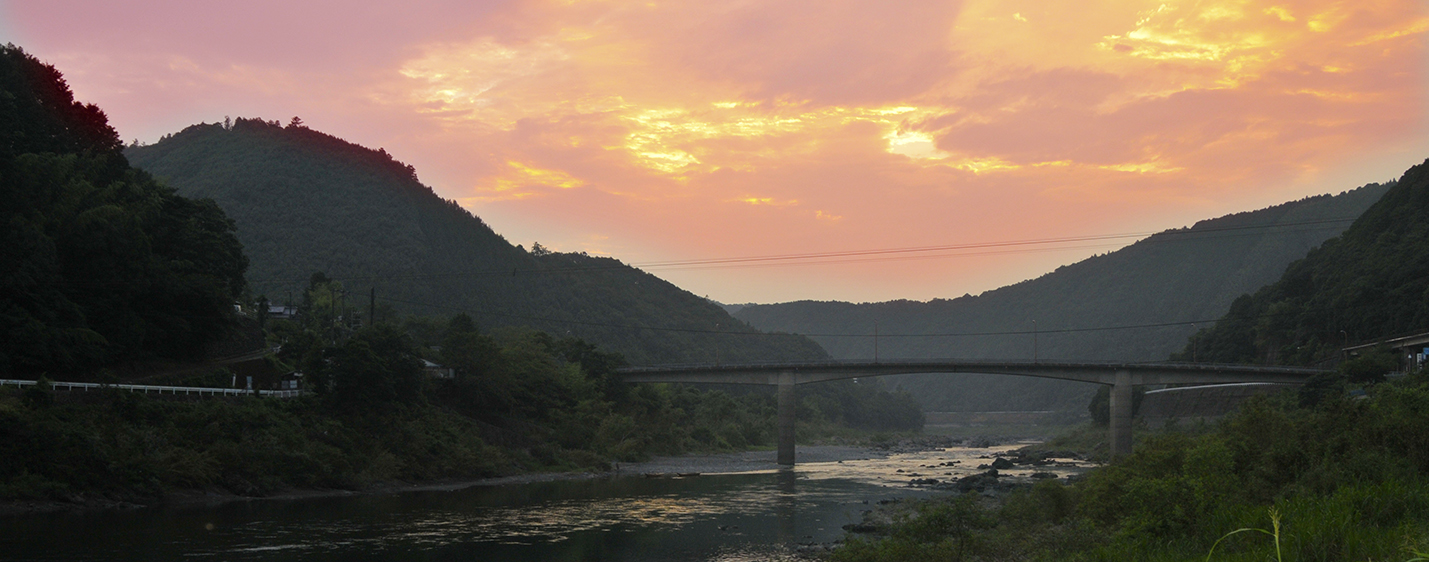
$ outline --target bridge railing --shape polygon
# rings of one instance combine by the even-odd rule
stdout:
[[[240,396],[256,394],[260,396],[278,398],[294,398],[302,395],[304,391],[299,389],[289,390],[255,390],[227,388],[116,384],[53,381],[48,383],[53,389],[71,391],[88,391],[94,389],[111,388],[135,392],[180,395],[215,396]],[[34,386],[39,381],[7,379],[0,379],[0,387],[11,385],[19,387]]]

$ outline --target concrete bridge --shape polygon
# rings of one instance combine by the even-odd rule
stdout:
[[[1311,376],[1326,371],[1305,368],[1193,363],[1111,363],[968,360],[901,360],[897,361],[850,361],[826,362],[682,365],[622,368],[618,372],[624,381],[636,383],[749,384],[778,386],[777,432],[779,465],[793,465],[795,461],[795,389],[797,385],[845,379],[907,374],[937,374],[972,373],[1038,377],[1086,382],[1111,386],[1110,415],[1110,445],[1113,458],[1131,452],[1132,399],[1134,386],[1140,385],[1256,382],[1300,384]]]

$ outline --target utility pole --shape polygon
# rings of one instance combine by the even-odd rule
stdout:
[[[874,345],[874,357],[875,363],[879,363],[879,352],[878,347],[879,331],[878,324],[879,323],[875,322]]]
[[[1034,347],[1033,349],[1034,353],[1033,355],[1034,363],[1038,363],[1038,338],[1037,321],[1033,318],[1032,322],[1034,326]]]

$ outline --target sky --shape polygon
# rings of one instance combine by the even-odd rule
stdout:
[[[1422,0],[1186,1],[872,0],[658,1],[180,1],[0,0],[0,42],[12,42],[63,72],[78,99],[101,106],[123,138],[148,144],[194,123],[248,116],[304,124],[414,164],[422,181],[480,217],[514,244],[620,258],[696,293],[725,303],[954,298],[1029,279],[1152,233],[1201,220],[1392,179],[1429,157],[1429,4]]]

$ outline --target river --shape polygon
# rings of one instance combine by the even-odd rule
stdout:
[[[432,560],[564,561],[569,560],[730,562],[796,560],[801,545],[829,543],[844,537],[843,525],[857,522],[881,500],[932,495],[937,492],[907,485],[911,478],[951,478],[976,472],[981,457],[1010,447],[985,449],[949,448],[798,465],[795,469],[653,478],[642,474],[434,491],[287,500],[240,501],[216,505],[26,515],[0,519],[0,558],[7,560]]]

